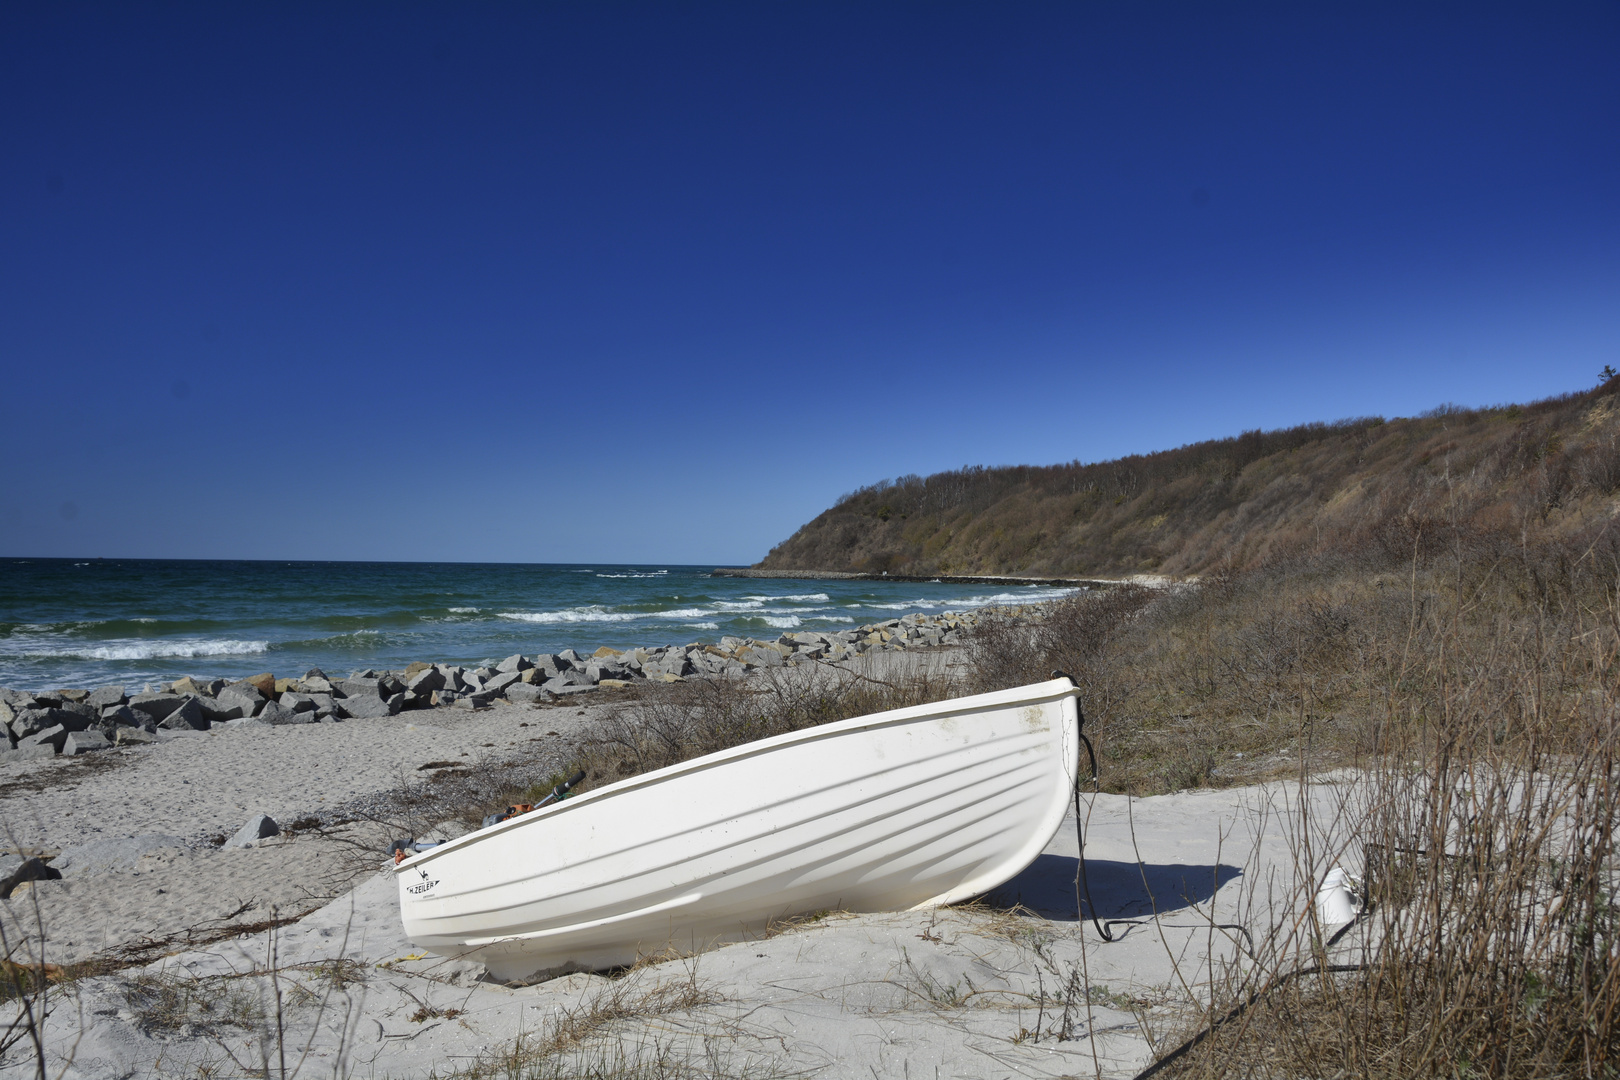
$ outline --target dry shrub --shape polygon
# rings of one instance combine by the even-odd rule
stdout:
[[[694,968],[688,968],[686,979],[662,982],[639,967],[578,1005],[558,1011],[535,1032],[521,1034],[513,1043],[446,1074],[446,1080],[571,1080],[582,1076],[610,1080],[688,1080],[735,1075],[722,1059],[709,1050],[710,1039],[660,1041],[647,1035],[646,1026],[661,1019],[687,1014],[718,1004],[722,999],[698,979]],[[697,1050],[692,1043],[700,1041],[706,1054]],[[775,1069],[757,1075],[774,1076]]]
[[[1198,1034],[1202,1040],[1166,1074],[1228,1077],[1611,1076],[1620,1070],[1620,890],[1614,845],[1620,783],[1616,723],[1620,666],[1620,614],[1613,592],[1596,604],[1521,608],[1513,619],[1465,569],[1455,578],[1466,586],[1449,605],[1421,613],[1412,623],[1403,664],[1392,667],[1368,718],[1370,811],[1360,837],[1370,901],[1363,947],[1351,956],[1331,956],[1314,946],[1317,961],[1339,960],[1348,970],[1288,977],[1302,966],[1297,947],[1277,947],[1261,965],[1229,983]]]
[[[910,670],[893,679],[881,679],[829,663],[766,670],[748,679],[723,678],[696,679],[650,688],[638,701],[603,722],[598,733],[579,748],[581,764],[589,776],[583,787],[600,785],[754,741],[852,717],[946,699],[961,691],[957,681],[925,664],[908,665]]]

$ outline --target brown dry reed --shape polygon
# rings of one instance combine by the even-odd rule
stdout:
[[[1333,555],[1311,554],[1209,577],[1196,588],[1080,594],[1041,613],[1006,614],[982,624],[969,647],[974,689],[1016,685],[1063,668],[1075,677],[1103,758],[1103,786],[1136,794],[1293,776],[1303,789],[1327,767],[1352,768],[1360,817],[1338,857],[1362,875],[1371,903],[1352,954],[1326,949],[1320,929],[1291,911],[1255,933],[1262,943],[1257,961],[1220,971],[1213,1000],[1183,1034],[1197,1043],[1167,1063],[1162,1075],[1227,1077],[1610,1076],[1620,1071],[1620,914],[1614,840],[1617,806],[1616,721],[1620,695],[1620,550],[1606,523],[1571,534],[1519,517],[1515,529],[1488,529],[1473,521],[1381,520]],[[1296,852],[1304,906],[1327,864],[1302,829]]]

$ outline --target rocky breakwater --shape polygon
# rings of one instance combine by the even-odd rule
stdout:
[[[787,632],[772,641],[727,636],[718,643],[621,650],[603,647],[586,657],[570,649],[555,654],[513,655],[493,666],[467,667],[417,662],[400,671],[363,670],[341,679],[314,668],[298,679],[278,679],[268,672],[240,680],[181,678],[165,688],[131,694],[124,686],[28,693],[0,688],[0,763],[69,756],[216,729],[385,719],[409,710],[442,707],[477,709],[502,701],[537,704],[591,691],[649,681],[672,682],[695,676],[740,676],[759,669],[848,660],[869,652],[956,645],[982,612],[912,615],[848,630]]]

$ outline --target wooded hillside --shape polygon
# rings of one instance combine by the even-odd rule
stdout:
[[[1473,410],[1445,407],[1411,419],[1360,418],[1243,435],[1100,463],[978,468],[880,482],[851,493],[775,548],[756,567],[769,570],[827,570],[902,574],[1117,575],[1148,572],[1180,575],[1247,567],[1278,557],[1373,543],[1394,557],[1447,535],[1577,534],[1602,528],[1620,505],[1619,377],[1593,390],[1529,404]]]

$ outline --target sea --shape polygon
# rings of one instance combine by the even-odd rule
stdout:
[[[190,675],[232,678],[268,671],[289,678],[317,667],[334,676],[368,668],[399,669],[415,661],[478,665],[521,653],[713,642],[726,635],[769,639],[789,630],[838,630],[903,616],[1054,599],[1072,590],[1062,588],[857,580],[743,579],[711,576],[709,566],[31,559],[0,559],[0,687],[26,691],[124,684],[133,690]]]

